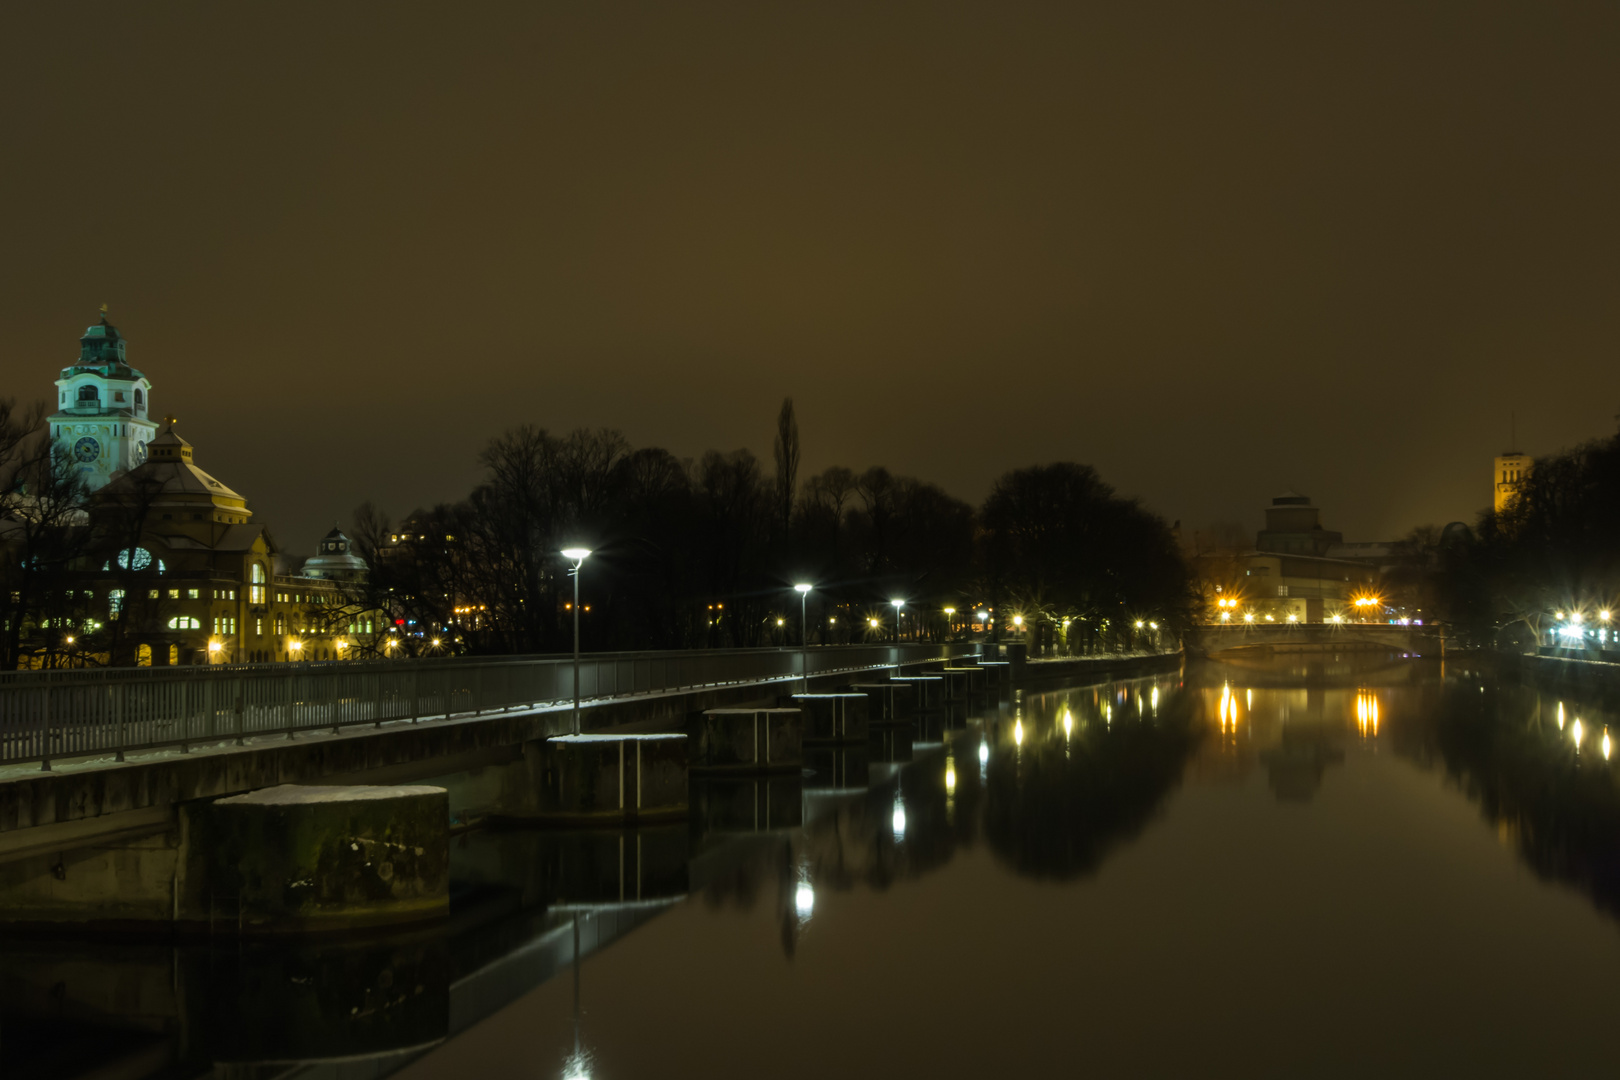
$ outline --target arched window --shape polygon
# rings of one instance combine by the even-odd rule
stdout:
[[[266,588],[265,590],[266,575],[263,563],[253,562],[250,569],[249,603],[262,606],[265,602]]]
[[[144,398],[143,391],[138,388],[134,390],[134,403],[138,408],[144,406]]]
[[[84,384],[78,390],[77,395],[77,399],[80,404],[99,404],[99,391],[98,387],[92,384]]]
[[[168,622],[168,628],[172,630],[195,629],[201,629],[201,623],[197,618],[188,616],[174,616]]]

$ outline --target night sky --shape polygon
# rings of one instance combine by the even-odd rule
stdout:
[[[1521,450],[1538,454],[1612,431],[1620,400],[1620,6],[1612,3],[832,3],[774,4],[9,5],[0,17],[0,394],[42,399],[104,301],[154,385],[155,413],[177,412],[200,465],[244,494],[284,547],[300,552],[368,496],[395,514],[466,493],[484,440],[509,425],[608,426],[684,457],[747,445],[768,462],[776,407],[790,393],[799,405],[805,471],[884,464],[977,503],[1003,470],[1061,458],[1093,463],[1117,488],[1189,527],[1230,519],[1256,528],[1266,499],[1290,485],[1313,496],[1349,540],[1387,539],[1423,522],[1469,518],[1489,502],[1490,456],[1506,448],[1515,409]]]

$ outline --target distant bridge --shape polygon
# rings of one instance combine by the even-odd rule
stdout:
[[[1443,649],[1443,635],[1437,627],[1363,623],[1205,624],[1192,628],[1183,637],[1183,645],[1188,654],[1205,656],[1241,649],[1266,649],[1278,652],[1397,651],[1423,656],[1440,656]]]

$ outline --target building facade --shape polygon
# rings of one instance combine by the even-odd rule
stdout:
[[[33,632],[72,645],[80,662],[119,665],[323,661],[384,652],[386,626],[360,599],[368,567],[336,527],[309,560],[296,560],[279,551],[264,525],[255,522],[247,499],[196,464],[194,447],[177,432],[175,417],[165,417],[161,430],[148,417],[151,384],[144,374],[128,365],[124,338],[104,317],[83,335],[79,363],[60,371],[57,412],[50,417],[52,438],[67,450],[90,486],[83,543],[72,578],[70,614],[53,616]]]
[[[1493,470],[1493,512],[1501,514],[1514,500],[1531,464],[1531,460],[1528,455],[1515,451],[1509,451],[1495,458]]]

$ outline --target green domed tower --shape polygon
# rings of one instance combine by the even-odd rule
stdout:
[[[107,319],[105,305],[98,323],[90,326],[80,340],[81,348],[77,362],[62,369],[57,381],[59,409],[49,418],[53,439],[64,445],[93,492],[115,477],[142,463],[158,426],[149,419],[151,384],[144,374],[127,363],[126,340]]]

